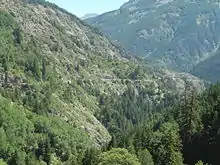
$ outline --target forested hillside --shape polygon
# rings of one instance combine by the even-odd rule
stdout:
[[[100,15],[94,18],[88,19],[87,22],[95,26],[99,27],[101,31],[113,41],[123,47],[128,51],[144,57],[152,62],[152,64],[170,68],[171,69],[193,73],[207,80],[215,82],[220,78],[218,72],[217,73],[219,66],[212,60],[215,55],[215,60],[219,61],[220,53],[219,49],[220,37],[219,33],[220,25],[220,4],[218,0],[147,0],[130,0],[117,10]],[[207,70],[202,68],[207,68]]]
[[[151,67],[141,59],[132,56],[124,52],[114,45],[96,29],[89,26],[73,15],[53,4],[36,0],[1,0],[0,5],[0,145],[0,165],[19,165],[107,165],[118,164],[135,165],[156,164],[170,165],[183,164],[183,160],[189,164],[194,164],[200,160],[214,164],[220,161],[214,151],[218,145],[218,100],[220,94],[219,85],[213,86],[203,94],[204,82],[189,74],[170,71]],[[201,149],[196,147],[198,142]],[[193,153],[191,148],[196,148]],[[208,155],[204,153],[210,151]]]

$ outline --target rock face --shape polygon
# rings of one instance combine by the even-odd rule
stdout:
[[[102,32],[108,36],[112,40],[122,46],[128,51],[138,54],[150,60],[154,65],[156,64],[181,71],[191,72],[208,80],[214,81],[220,77],[216,73],[218,66],[212,59],[214,58],[219,60],[220,48],[220,33],[218,32],[220,28],[220,2],[216,0],[138,0],[130,0],[117,10],[103,14],[97,17],[87,20],[87,22],[100,28]],[[214,74],[210,74],[210,72],[214,72]]]

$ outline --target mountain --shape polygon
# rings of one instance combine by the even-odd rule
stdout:
[[[98,14],[94,13],[89,13],[87,14],[86,14],[82,17],[80,18],[83,20],[91,18],[98,16]]]
[[[0,162],[5,161],[10,165],[15,164],[81,164],[89,148],[97,148],[106,147],[113,138],[112,133],[126,132],[126,128],[136,127],[139,122],[147,120],[151,114],[164,110],[172,102],[180,98],[180,94],[184,92],[187,86],[195,87],[199,91],[204,90],[204,83],[196,77],[186,73],[179,73],[151,66],[141,59],[125,52],[113,44],[96,29],[86,24],[78,18],[55,5],[42,0],[1,0],[0,5],[0,126]],[[117,119],[117,122],[112,121],[113,117]],[[119,127],[113,125],[121,125]]]
[[[128,51],[142,56],[151,61],[154,65],[156,64],[160,66],[171,68],[179,71],[192,72],[196,71],[200,77],[215,81],[215,80],[220,78],[218,74],[211,75],[210,72],[218,71],[218,65],[215,65],[217,68],[213,67],[212,59],[214,55],[218,61],[219,60],[220,48],[219,50],[220,36],[218,32],[220,28],[220,3],[216,0],[166,0],[130,0],[130,1],[121,6],[120,9],[97,16],[97,17],[85,20],[90,24],[99,27],[104,34],[108,36],[111,40],[125,48]],[[198,71],[205,62],[206,68],[210,68],[209,71],[202,70]]]

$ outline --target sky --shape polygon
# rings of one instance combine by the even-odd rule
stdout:
[[[88,13],[94,13],[101,14],[105,12],[111,11],[117,9],[124,3],[129,0],[47,0],[50,2],[54,3],[79,17],[81,17]]]

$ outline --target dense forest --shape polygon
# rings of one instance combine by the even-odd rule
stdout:
[[[134,84],[131,80],[140,81],[145,78],[147,70],[140,66],[128,63],[128,69],[116,70],[126,65],[122,62],[111,59],[106,60],[100,56],[100,63],[97,56],[91,57],[91,61],[98,64],[100,68],[104,67],[104,63],[114,70],[126,88],[122,94],[102,92],[94,85],[85,78],[89,67],[87,61],[77,63],[75,67],[59,63],[50,59],[51,56],[44,55],[41,43],[32,36],[27,36],[14,19],[13,14],[0,11],[0,103],[0,165],[107,165],[181,165],[185,164],[194,165],[202,165],[206,163],[216,165],[220,162],[218,155],[220,142],[219,130],[220,126],[220,84],[212,85],[202,92],[190,84],[185,83],[185,91],[181,94],[165,92],[164,99],[149,100],[150,96],[154,97],[158,96],[153,94],[155,90],[153,86],[148,88]],[[71,111],[76,111],[79,103],[93,110],[95,116],[109,132],[112,140],[100,145],[95,145],[88,133],[88,128],[82,129],[76,121],[76,117],[80,118],[79,114],[85,115],[90,110],[79,107],[84,110],[72,115]],[[80,76],[77,80],[73,79],[65,84],[60,77],[65,76],[60,67],[66,68],[75,77]],[[51,50],[57,52],[58,47],[52,46]],[[93,103],[97,99],[89,100],[94,97],[98,98],[97,105]],[[81,120],[93,120],[89,117]],[[66,118],[66,113],[73,118]],[[93,121],[93,125],[98,124]],[[104,90],[112,90],[108,88]]]
[[[112,141],[107,147],[107,148],[111,154],[113,148],[125,148],[132,154],[137,156],[141,164],[177,165],[182,164],[195,164],[199,161],[198,165],[203,163],[216,164],[220,162],[218,154],[219,150],[219,112],[220,84],[215,85],[211,85],[207,90],[199,94],[194,89],[187,85],[184,95],[179,98],[178,100],[173,98],[168,107],[155,107],[149,108],[149,103],[146,103],[143,98],[144,94],[136,95],[131,89],[125,93],[122,97],[118,98],[114,97],[106,100],[102,106],[102,111],[98,114],[99,118],[112,134]]]

